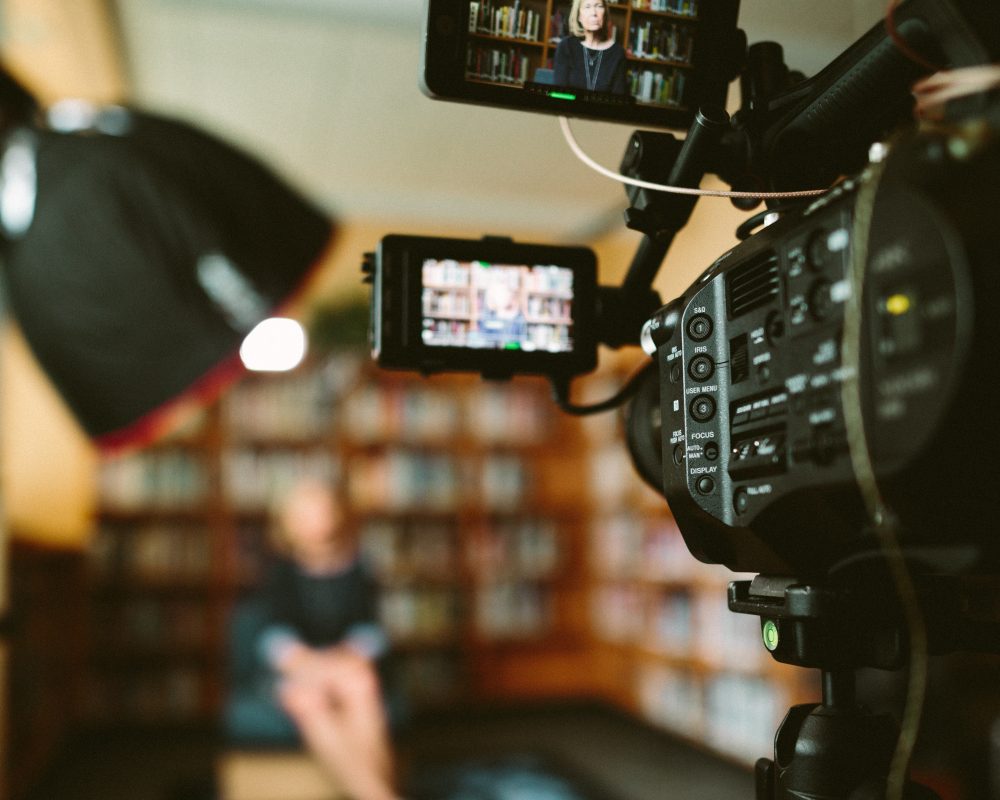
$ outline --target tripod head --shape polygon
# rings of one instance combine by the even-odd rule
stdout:
[[[821,584],[804,584],[791,579],[764,576],[728,585],[729,610],[760,617],[763,644],[777,661],[822,670],[823,702],[793,706],[776,734],[773,759],[760,759],[756,766],[756,800],[814,797],[874,800],[886,797],[887,779],[900,731],[890,714],[873,714],[856,701],[856,671],[861,668],[898,669],[907,663],[912,644],[904,609],[886,573],[873,561],[849,576]],[[915,580],[919,609],[925,623],[928,652],[939,654],[960,651],[1000,653],[1000,626],[992,617],[991,598],[996,598],[996,579],[975,579],[956,576],[918,574]],[[931,800],[938,796],[924,787],[909,782],[902,797],[906,800]]]

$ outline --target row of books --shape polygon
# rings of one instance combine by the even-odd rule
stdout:
[[[225,501],[234,508],[243,511],[263,511],[272,510],[291,488],[304,479],[309,478],[331,483],[337,480],[341,471],[340,461],[329,449],[320,447],[307,450],[289,449],[260,449],[249,447],[236,447],[224,451],[222,457],[222,490]]]
[[[640,642],[645,634],[645,598],[640,586],[626,584],[606,584],[596,586],[591,590],[589,598],[591,626],[598,639],[606,642],[624,644]]]
[[[455,589],[423,586],[419,587],[383,587],[379,597],[379,618],[391,638],[399,642],[422,642],[437,643],[455,636],[459,630],[462,618],[461,601]]]
[[[723,672],[713,677],[706,685],[704,738],[708,745],[749,765],[761,757],[772,757],[775,733],[792,702],[792,693],[783,682],[741,674]]]
[[[436,645],[446,644],[457,637],[462,628],[464,615],[461,599],[455,590],[425,586],[421,587],[383,587],[379,600],[379,618],[392,639],[400,644],[425,643]],[[551,629],[553,618],[551,590],[533,583],[510,581],[478,586],[474,593],[473,621],[477,635],[487,638],[519,638],[537,636]]]
[[[411,441],[444,441],[459,436],[463,430],[462,404],[456,393],[431,385],[403,388],[384,388],[368,384],[353,393],[344,402],[341,417],[341,429],[347,440],[359,443]]]
[[[692,17],[696,17],[698,13],[698,0],[632,0],[631,4],[634,9],[674,13]]]
[[[604,432],[613,434],[601,444],[590,451],[588,462],[588,485],[590,501],[596,509],[615,509],[625,507],[629,504],[641,482],[623,440],[620,420],[610,415],[594,415],[606,418],[595,423],[613,426],[611,431]],[[600,393],[587,391],[586,396],[602,399],[611,395],[621,384],[608,385]]]
[[[538,384],[517,383],[503,384],[493,382],[479,384],[475,390],[466,394],[464,428],[479,443],[492,445],[521,446],[544,443],[553,436],[553,426],[558,412],[547,396],[540,396]]]
[[[445,289],[487,288],[500,285],[516,291],[568,294],[572,292],[573,272],[563,267],[539,264],[533,265],[497,264],[481,261],[459,261],[452,259],[433,260],[429,259],[422,264],[422,280],[425,287]]]
[[[453,521],[385,519],[366,520],[359,529],[360,544],[366,561],[384,583],[402,579],[454,579],[458,565],[458,532]]]
[[[694,37],[692,29],[684,24],[665,24],[647,20],[645,23],[635,23],[630,26],[627,51],[631,55],[638,58],[666,60],[673,62],[691,63],[693,53]]]
[[[569,319],[565,318],[554,321],[539,321],[528,319],[527,324],[522,316],[506,323],[506,330],[485,327],[479,319],[429,319],[425,321],[422,335],[424,343],[430,346],[447,346],[492,349],[503,347],[510,343],[517,343],[523,350],[564,352],[572,348]]]
[[[643,715],[654,724],[686,737],[701,740],[718,751],[749,764],[764,756],[771,756],[775,732],[787,710],[792,694],[783,682],[742,673],[721,673],[705,678],[689,671],[658,664],[649,664],[642,667],[638,682],[638,696]]]
[[[89,561],[92,573],[99,582],[124,581],[138,583],[198,583],[208,579],[212,566],[212,538],[203,526],[152,523],[147,525],[102,525],[93,538],[89,551]]]
[[[207,499],[210,488],[210,472],[196,451],[172,449],[141,454],[103,461],[99,468],[98,489],[104,506],[112,511],[161,510],[182,510],[198,508]]]
[[[760,671],[769,663],[769,657],[761,641],[759,620],[751,616],[731,613],[724,590],[672,591],[652,592],[632,583],[598,585],[593,591],[591,599],[591,618],[593,627],[600,638],[608,642],[631,645],[672,657],[689,659],[694,663],[721,669]]]
[[[572,271],[555,266],[536,265],[524,273],[524,282],[526,291],[530,292],[549,293],[565,295],[571,295],[573,291],[573,276]]]
[[[479,634],[488,638],[512,638],[535,637],[546,633],[553,625],[554,616],[551,591],[535,584],[520,582],[502,582],[478,587],[475,594],[475,617],[476,629]]]
[[[422,294],[422,307],[424,316],[439,316],[469,318],[473,312],[471,296],[467,290],[425,288]]]
[[[469,563],[474,575],[481,579],[497,578],[501,576],[522,579],[540,579],[553,577],[561,566],[563,557],[562,540],[559,525],[551,519],[527,518],[509,521],[498,521],[480,526],[467,540],[466,544]]]
[[[531,482],[529,466],[521,457],[502,454],[488,454],[478,457],[460,457],[448,454],[410,451],[393,448],[382,453],[359,455],[351,459],[346,472],[348,496],[352,506],[359,511],[390,513],[423,512],[440,513],[457,511],[475,502],[488,510],[501,511],[517,509],[524,501]]]
[[[456,510],[461,506],[464,486],[469,482],[463,480],[463,470],[457,458],[443,454],[431,454],[391,450],[381,455],[360,456],[353,459],[347,473],[348,498],[353,508],[362,511],[376,511],[388,513],[399,513],[411,511],[448,512]]]
[[[494,47],[470,44],[467,55],[466,66],[466,78],[521,86],[528,80],[532,80],[531,59],[517,47]]]
[[[230,547],[226,547],[224,567],[225,574],[238,586],[256,586],[262,579],[273,550],[270,538],[273,529],[269,517],[243,518],[235,523],[234,536]]]
[[[471,478],[478,488],[480,498],[490,509],[514,508],[523,498],[529,482],[526,463],[517,456],[494,454],[460,461],[454,457],[393,450],[382,456],[354,458],[348,485],[360,508],[404,509],[425,506],[432,509],[456,509],[464,483]],[[101,471],[101,493],[106,508],[113,511],[198,510],[209,496],[209,473],[205,464],[193,454],[149,454],[103,464]],[[340,473],[340,462],[328,449],[300,450],[260,450],[253,448],[232,448],[222,456],[222,487],[224,499],[236,509],[257,511],[270,509],[295,483],[307,476],[334,482]],[[418,413],[419,421],[410,426],[408,410],[395,418],[402,430],[429,436],[441,434],[455,426],[457,417],[448,414],[449,403],[443,403],[444,412],[430,404]],[[385,428],[377,428],[374,417],[353,430],[361,435],[387,435]],[[413,409],[413,399],[405,401],[407,410]]]
[[[572,300],[555,297],[542,297],[535,295],[527,297],[527,317],[531,320],[569,323],[572,309]]]
[[[489,521],[460,535],[455,519],[422,519],[418,517],[383,518],[373,517],[362,522],[358,529],[360,546],[365,560],[380,581],[387,586],[405,583],[438,582],[456,583],[463,568],[483,581],[498,576],[527,580],[537,580],[552,577],[562,564],[563,552],[560,527],[554,520],[543,518],[525,518]],[[236,526],[236,542],[226,570],[245,586],[259,581],[270,554],[266,522],[247,520]]]
[[[478,320],[490,311],[484,290],[471,295],[467,290],[425,288],[422,293],[422,309],[424,317],[440,317],[452,319]],[[525,292],[518,300],[518,306],[528,321],[570,323],[572,299],[546,294],[533,294]]]
[[[737,576],[718,565],[705,564],[692,556],[673,517],[668,515],[649,515],[623,504],[622,510],[605,512],[594,517],[590,524],[591,553],[593,570],[598,579],[661,582],[696,582],[723,587]]]
[[[316,370],[285,376],[282,381],[268,380],[247,381],[228,392],[222,404],[222,422],[227,436],[234,439],[265,440],[281,439],[300,440],[327,436],[331,430],[337,398],[327,383],[324,371]]]
[[[100,671],[92,675],[84,697],[86,715],[91,719],[116,723],[175,720],[180,721],[191,721],[205,716],[204,694],[205,678],[202,672],[194,667],[174,666],[163,669],[134,671]]]
[[[472,262],[460,261],[453,259],[426,259],[422,266],[422,283],[425,287],[446,288],[469,288],[472,270]]]
[[[678,106],[682,104],[685,82],[685,76],[682,71],[674,69],[663,71],[646,69],[642,70],[635,69],[627,71],[626,82],[630,92],[638,101],[659,105]]]
[[[226,440],[272,441],[277,440],[308,440],[328,438],[336,421],[338,408],[343,399],[359,383],[366,361],[364,354],[342,351],[300,372],[270,376],[258,375],[239,384],[225,394],[221,404],[223,432]]]
[[[501,5],[490,0],[474,1],[469,3],[469,32],[523,39],[530,41],[540,41],[540,27],[545,12],[521,0],[517,0],[512,4]]]
[[[95,634],[95,655],[108,650],[180,648],[184,649],[205,648],[208,641],[208,624],[203,603],[189,599],[166,597],[147,597],[135,599],[126,604],[95,599],[91,614]]]
[[[348,443],[371,444],[394,442],[445,443],[461,437],[477,445],[522,445],[540,443],[548,434],[547,429],[556,412],[548,400],[540,396],[537,385],[520,382],[504,385],[482,383],[459,394],[432,384],[396,388],[365,387],[351,394],[345,402],[342,411],[342,432]]]

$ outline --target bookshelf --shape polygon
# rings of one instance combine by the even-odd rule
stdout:
[[[772,752],[774,734],[790,705],[819,699],[819,679],[813,672],[774,662],[761,643],[758,619],[728,611],[726,584],[746,577],[729,572],[725,567],[698,562],[690,553],[664,499],[634,474],[623,440],[620,421],[613,414],[588,420],[584,433],[590,465],[589,588],[592,645],[601,670],[603,694],[658,727],[747,766]],[[608,396],[632,370],[619,360],[603,375],[589,380],[594,397]]]
[[[79,551],[54,549],[31,543],[25,537],[12,539],[10,551],[10,626],[6,633],[8,683],[5,687],[4,708],[8,733],[4,758],[6,770],[3,796],[18,800],[28,797],[68,737],[82,690],[80,666],[85,648],[84,615],[79,599],[83,593],[84,563]]]
[[[571,4],[562,0],[485,0],[470,3],[469,34],[466,79],[517,87],[539,79],[538,69],[553,69],[556,46],[569,33],[568,22]],[[698,18],[697,0],[632,0],[605,4],[612,23],[615,38],[626,50],[628,90],[637,102],[654,106],[681,107],[686,77],[692,65],[693,44]]]
[[[96,722],[163,722],[208,720],[217,716],[223,699],[228,615],[235,602],[261,580],[269,555],[267,540],[271,510],[287,488],[305,475],[342,482],[347,495],[349,523],[358,527],[362,548],[380,581],[380,616],[393,642],[404,688],[415,707],[518,690],[527,679],[506,661],[503,687],[482,664],[498,654],[539,649],[557,659],[583,637],[569,593],[582,557],[575,489],[580,485],[574,422],[561,417],[548,398],[547,384],[525,378],[498,385],[456,376],[428,379],[376,370],[362,353],[351,351],[320,360],[301,370],[281,376],[249,375],[185,431],[147,450],[101,463],[99,523],[88,554],[89,665],[83,715]]]
[[[545,382],[524,378],[501,384],[465,376],[421,377],[378,371],[360,354],[351,351],[283,376],[248,376],[187,431],[140,454],[103,464],[100,525],[89,556],[91,670],[86,707],[90,719],[162,722],[214,718],[223,700],[227,615],[239,597],[257,584],[267,563],[269,512],[287,487],[304,474],[343,481],[350,517],[381,586],[379,612],[398,657],[401,685],[415,708],[476,699],[601,695],[658,726],[745,763],[769,751],[771,736],[789,705],[818,696],[810,674],[774,663],[759,642],[757,620],[727,611],[725,586],[734,576],[722,567],[703,565],[690,555],[663,499],[640,481],[631,463],[616,414],[574,420],[553,408]],[[583,395],[597,400],[613,393],[626,367],[583,381]]]
[[[86,579],[89,619],[87,686],[83,696],[82,716],[89,722],[108,723],[175,722],[209,718],[220,697],[215,677],[221,672],[223,651],[219,577],[220,531],[217,410],[200,416],[173,437],[145,451],[101,462],[98,480],[101,502],[96,529],[87,553]]]

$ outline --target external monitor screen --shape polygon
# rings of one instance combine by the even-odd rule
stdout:
[[[554,353],[573,352],[573,270],[553,265],[519,265],[445,259],[425,259],[422,266],[422,339],[425,346]]]

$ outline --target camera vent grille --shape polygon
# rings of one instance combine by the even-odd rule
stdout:
[[[779,295],[780,289],[779,266],[777,253],[769,252],[731,271],[727,277],[727,296],[730,318],[735,318],[768,302]]]

